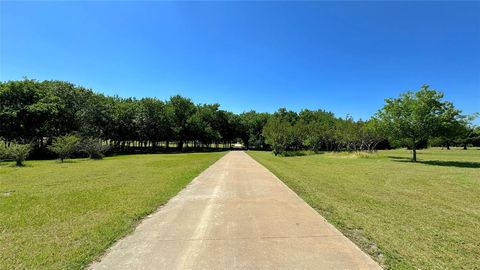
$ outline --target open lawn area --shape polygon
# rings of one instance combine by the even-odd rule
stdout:
[[[269,169],[330,222],[387,268],[394,269],[478,269],[480,262],[480,150],[450,150],[430,149],[418,151],[418,163],[410,163],[411,152],[407,150],[380,151],[376,154],[360,155],[345,153],[328,153],[291,157],[275,157],[272,153],[248,151],[251,156]]]
[[[130,232],[141,218],[149,214],[176,194],[201,172],[225,154],[217,152],[215,153],[131,155],[111,157],[100,160],[74,159],[61,163],[54,161],[26,161],[26,167],[14,167],[12,162],[0,164],[0,269],[24,268],[31,269],[76,269],[84,267],[99,255],[116,240]]]

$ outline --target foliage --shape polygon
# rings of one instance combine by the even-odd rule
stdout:
[[[362,151],[364,150],[371,151],[375,150],[378,144],[386,138],[378,121],[374,119],[365,122],[361,120],[355,122],[350,116],[344,119],[335,117],[332,113],[320,110],[315,111],[307,110],[302,110],[299,114],[281,109],[270,117],[262,132],[266,142],[271,145],[275,154],[282,154],[286,151],[296,150],[329,151]]]
[[[280,154],[281,156],[286,151],[290,149],[293,142],[293,128],[291,124],[286,120],[276,116],[269,119],[263,130],[263,134],[266,143],[271,145],[274,154],[276,155]]]
[[[102,159],[107,151],[108,151],[109,147],[108,145],[102,144],[102,142],[97,139],[93,138],[86,138],[81,141],[80,146],[81,150],[85,152],[89,157],[91,159]]]
[[[31,145],[27,144],[10,143],[10,145],[3,147],[2,145],[0,152],[0,159],[11,159],[15,161],[16,162],[16,166],[23,166],[23,163],[28,156],[31,150]]]
[[[169,142],[175,142],[181,151],[184,147],[184,143],[188,141],[197,146],[223,143],[227,145],[239,137],[240,121],[237,115],[219,109],[219,104],[203,104],[195,105],[190,99],[177,95],[166,101],[162,101],[154,98],[144,98],[139,100],[131,98],[110,97],[95,93],[90,90],[62,81],[38,81],[26,79],[19,81],[0,82],[0,139],[7,141],[32,142],[35,149],[46,148],[52,141],[54,137],[63,136],[69,134],[77,134],[82,137],[101,139],[109,144],[116,150],[125,151],[134,147],[150,147],[154,150],[158,149],[160,142],[164,142],[168,150]]]
[[[189,121],[191,117],[195,114],[195,105],[190,99],[177,95],[170,98],[169,106],[172,113],[172,117],[173,129],[174,137],[178,142],[177,146],[179,150],[183,149],[184,142],[191,137],[191,132],[193,129],[192,125],[192,121]]]
[[[457,125],[461,125],[459,119],[460,115],[460,111],[455,108],[452,103],[443,100],[443,93],[430,89],[428,85],[423,85],[419,91],[415,92],[408,92],[401,94],[399,98],[390,99],[386,99],[386,105],[377,113],[376,117],[380,122],[391,140],[397,140],[411,148],[413,153],[412,161],[416,161],[416,153],[417,145],[421,142],[442,134],[448,134],[449,131],[456,129]]]
[[[61,162],[63,162],[66,158],[70,157],[73,153],[79,150],[79,147],[80,139],[78,136],[74,135],[66,135],[64,136],[60,136],[53,139],[52,145],[51,145],[47,148],[58,155]]]
[[[456,140],[463,145],[465,150],[466,150],[467,146],[467,144],[470,144],[474,146],[479,147],[480,145],[480,127],[476,126],[469,126],[467,129],[466,137],[460,137]]]
[[[7,151],[7,145],[4,143],[0,143],[0,161],[8,158]]]
[[[264,127],[269,119],[270,115],[266,113],[258,113],[255,111],[248,111],[250,112],[245,112],[239,115],[240,121],[241,131],[239,136],[243,141],[247,148],[262,149],[266,149],[265,139],[262,133]]]
[[[430,89],[426,86],[416,93],[408,92],[395,99],[387,99],[387,104],[376,116],[366,121],[356,120],[349,116],[337,117],[333,113],[322,110],[301,110],[299,113],[282,108],[272,114],[253,111],[236,114],[221,109],[219,104],[196,104],[190,99],[177,95],[164,101],[154,98],[125,98],[104,96],[89,89],[62,81],[38,81],[25,79],[20,81],[0,82],[0,139],[9,142],[31,143],[36,156],[44,151],[56,137],[74,133],[83,138],[93,138],[109,145],[112,151],[129,152],[144,152],[169,151],[171,143],[176,145],[179,151],[183,151],[190,147],[196,148],[229,147],[233,143],[240,141],[249,149],[273,149],[277,155],[286,151],[308,150],[315,151],[374,151],[378,148],[391,145],[418,149],[422,145],[427,146],[428,140],[435,139],[434,143],[446,146],[461,145],[465,148],[469,145],[478,142],[476,129],[470,124],[472,117],[463,116],[448,102],[441,100],[443,94]]]
[[[34,137],[40,136],[49,132],[53,132],[51,125],[47,125],[48,119],[55,119],[59,114],[59,99],[52,95],[50,91],[45,91],[45,84],[39,84],[32,80],[23,80],[21,81],[11,81],[0,84],[0,133],[3,138],[8,141],[16,141],[23,143],[30,141]]]

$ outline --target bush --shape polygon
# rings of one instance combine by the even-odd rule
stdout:
[[[8,158],[7,155],[7,149],[6,145],[4,146],[5,145],[0,145],[0,160],[3,160]]]
[[[63,160],[67,158],[68,158],[74,153],[79,150],[79,145],[80,139],[78,136],[74,135],[65,135],[67,136],[62,136],[54,138],[53,141],[52,145],[48,146],[48,149],[58,155],[61,162],[65,161]]]
[[[271,145],[274,155],[284,155],[294,141],[293,128],[288,121],[285,120],[278,117],[274,117],[269,119],[263,130],[263,135],[267,144]]]
[[[16,166],[23,166],[23,163],[28,156],[30,152],[31,148],[31,145],[27,144],[19,144],[13,143],[9,146],[4,148],[2,146],[3,150],[0,153],[2,157],[2,158],[11,159],[15,160],[16,164]]]
[[[102,159],[109,148],[107,145],[103,145],[99,140],[92,138],[86,138],[82,141],[81,145],[82,151],[83,151],[92,159]]]

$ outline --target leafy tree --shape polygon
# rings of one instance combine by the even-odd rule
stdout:
[[[66,135],[64,136],[60,136],[53,139],[53,143],[47,148],[51,151],[55,153],[59,156],[60,161],[62,162],[67,158],[71,156],[74,152],[78,150],[80,139],[78,136],[74,135]]]
[[[190,124],[189,119],[195,114],[196,108],[193,102],[189,99],[178,95],[175,96],[171,97],[167,104],[170,108],[172,113],[172,118],[173,132],[178,143],[177,146],[180,151],[183,149],[184,143],[187,139],[191,137],[192,129]]]
[[[382,124],[389,137],[392,139],[401,141],[412,149],[412,159],[415,163],[417,159],[416,153],[417,145],[423,140],[427,140],[431,137],[439,134],[443,124],[459,115],[460,111],[454,108],[453,104],[443,100],[443,93],[430,89],[428,85],[423,85],[419,91],[415,92],[407,92],[400,95],[400,97],[392,99],[386,99],[386,104],[376,115]]]
[[[206,104],[203,105],[198,105],[196,110],[194,114],[188,121],[191,128],[192,134],[191,132],[192,139],[198,140],[201,143],[210,145],[213,141],[218,141],[222,138],[218,128],[217,120],[220,104],[214,104],[210,105]]]
[[[110,125],[113,121],[112,116],[112,109],[113,105],[110,99],[101,94],[95,94],[91,91],[87,91],[82,95],[84,96],[82,105],[76,113],[76,118],[79,123],[78,127],[78,133],[86,137],[91,137],[100,138],[105,140],[110,138],[108,133]],[[71,129],[66,132],[71,133],[77,131],[76,129]]]
[[[53,137],[67,134],[73,130],[78,131],[83,124],[78,117],[78,113],[81,109],[81,108],[87,104],[86,99],[87,90],[81,87],[77,87],[72,83],[61,81],[43,81],[41,84],[44,92],[49,93],[52,97],[56,106],[56,113],[55,117],[50,117],[44,126],[42,137]]]
[[[144,142],[149,141],[152,143],[152,147],[155,149],[158,142],[163,140],[167,141],[172,139],[172,130],[170,122],[170,118],[166,111],[166,107],[165,103],[157,99],[151,98],[145,98],[139,101],[138,123],[139,129],[139,139]]]
[[[439,129],[438,133],[435,139],[436,143],[449,150],[451,146],[457,144],[462,144],[466,149],[466,144],[468,144],[468,140],[469,134],[471,130],[471,123],[477,116],[477,114],[469,115],[459,115],[459,111],[451,108],[447,108],[446,112],[442,118],[442,122]]]
[[[265,113],[258,113],[252,110],[253,111],[246,112],[239,115],[239,122],[240,131],[238,135],[242,140],[247,149],[251,147],[258,149],[266,149],[265,139],[262,134],[263,128],[266,124],[271,114]]]
[[[91,138],[86,138],[81,141],[80,145],[83,152],[84,151],[88,155],[90,159],[102,159],[109,148],[108,145],[105,145],[101,143],[102,142],[97,139]]]
[[[479,147],[480,145],[480,127],[478,126],[473,126],[469,128],[468,136],[465,140],[467,141],[462,143],[464,144],[464,149],[466,149],[466,145],[468,144],[472,144],[474,146]]]
[[[7,148],[6,144],[4,145],[0,145],[0,160],[3,160],[8,158],[7,152]]]
[[[287,119],[279,116],[276,116],[269,119],[263,130],[263,135],[265,138],[265,142],[271,145],[274,155],[284,155],[285,153],[290,147],[294,141],[293,128],[291,124]]]
[[[388,135],[389,143],[416,149],[433,137],[440,143],[447,146],[456,145],[480,144],[477,134],[478,130],[448,102],[441,101],[438,93],[426,87],[417,93],[407,93],[396,99],[389,99],[384,109],[374,118],[367,121],[355,121],[351,117],[339,118],[332,113],[321,110],[303,110],[298,113],[281,108],[273,114],[250,111],[238,115],[221,109],[219,104],[194,104],[190,99],[177,95],[164,102],[155,98],[136,99],[105,96],[86,88],[62,81],[38,81],[25,79],[18,81],[0,82],[0,139],[6,142],[31,143],[33,153],[38,156],[46,153],[47,146],[51,145],[55,137],[71,134],[76,134],[112,146],[113,151],[144,151],[148,147],[155,152],[163,141],[168,149],[169,142],[176,142],[179,149],[183,149],[185,143],[196,146],[228,145],[241,139],[247,148],[266,149],[271,146],[278,152],[289,150],[310,149],[316,151],[371,151]],[[271,126],[278,125],[280,129],[276,132]]]
[[[456,137],[454,139],[454,143],[463,147],[464,150],[466,150],[468,145],[470,144],[476,146],[480,145],[480,128],[473,125],[471,122],[472,121],[476,118],[478,114],[474,114],[470,116],[469,115],[468,119],[463,119],[463,124],[459,126],[459,130]]]
[[[274,116],[278,117],[284,120],[285,120],[293,125],[296,123],[299,118],[298,119],[298,115],[296,112],[289,110],[288,110],[285,108],[279,108],[274,114]]]
[[[366,148],[367,151],[371,151],[375,150],[378,144],[386,139],[386,135],[379,120],[375,118],[373,118],[363,124],[361,128],[361,132],[362,148]]]
[[[303,144],[309,149],[316,151],[326,150],[328,151],[333,150],[337,146],[337,142],[335,140],[335,131],[336,127],[337,119],[332,113],[321,110],[311,111],[313,110],[302,110],[299,114],[299,119],[297,123],[297,128],[302,129],[303,137]]]
[[[9,146],[4,149],[4,157],[8,159],[12,159],[16,161],[16,166],[23,166],[23,163],[28,156],[30,152],[31,148],[31,144],[23,144],[11,143]]]
[[[3,137],[6,141],[33,142],[40,141],[48,132],[51,126],[50,122],[58,116],[59,106],[59,99],[54,96],[48,89],[44,83],[40,83],[34,80],[25,79],[20,81],[11,81],[4,83],[0,83],[0,137]]]
[[[348,115],[346,119],[337,119],[335,126],[335,138],[337,146],[338,147],[344,150],[351,151],[356,151],[360,149],[361,143],[360,133],[361,131],[361,127],[363,123],[359,122],[356,122],[350,117]]]
[[[132,98],[125,99],[117,97],[108,99],[111,104],[111,121],[108,126],[107,137],[114,141],[117,147],[122,148],[120,149],[125,150],[127,144],[134,141],[139,139],[139,114],[140,108],[138,105],[138,101]]]

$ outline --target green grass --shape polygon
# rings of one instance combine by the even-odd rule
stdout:
[[[376,154],[366,155],[362,154],[332,153],[292,157],[276,157],[268,152],[248,152],[251,156],[269,169],[322,215],[385,267],[393,269],[479,269],[480,265],[480,153],[479,149],[463,150],[458,149],[452,150],[429,149],[419,151],[418,157],[421,162],[413,163],[409,162],[410,152],[406,150],[381,151]]]
[[[196,176],[225,153],[131,155],[111,157],[96,161],[83,159],[69,160],[62,164],[55,161],[26,161],[26,167],[16,168],[10,163],[0,163],[0,269],[78,269],[87,265],[98,256],[116,240],[131,232],[137,222],[176,194]]]

